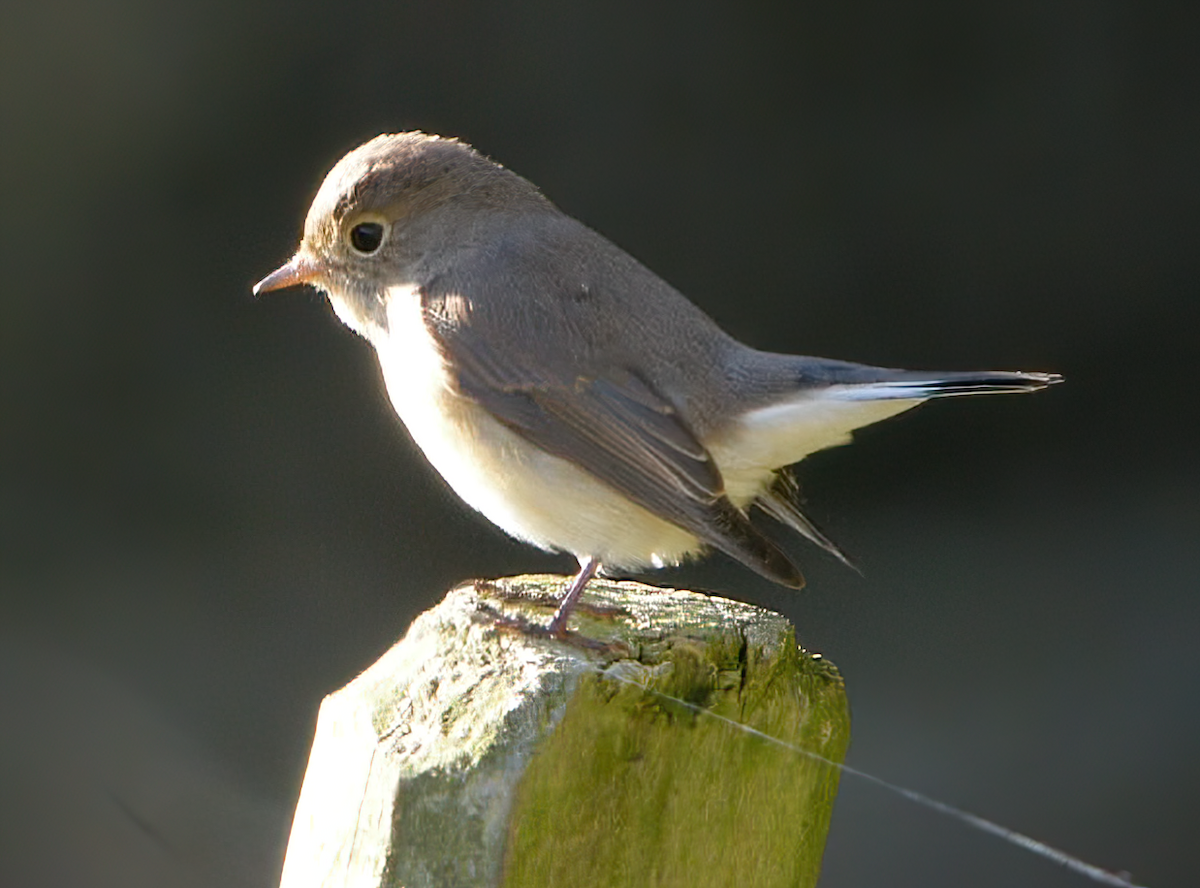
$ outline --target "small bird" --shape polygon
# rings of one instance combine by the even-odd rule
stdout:
[[[794,563],[751,522],[748,511],[755,506],[844,561],[844,555],[799,511],[788,467],[818,450],[849,442],[852,431],[942,396],[1032,392],[1062,380],[1058,374],[1008,371],[946,372],[909,371],[756,350],[731,337],[693,303],[620,248],[558,209],[531,183],[458,140],[411,132],[378,136],[344,156],[326,176],[307,214],[302,241],[293,257],[254,286],[255,295],[304,283],[325,292],[337,316],[374,346],[394,409],[430,462],[462,499],[508,533],[544,549],[571,553],[580,564],[547,630],[562,638],[574,603],[599,569],[629,571],[672,565],[713,546],[772,581],[797,589],[805,583]]]

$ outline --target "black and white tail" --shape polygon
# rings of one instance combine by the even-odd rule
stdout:
[[[826,391],[826,396],[837,400],[924,400],[932,398],[968,395],[1029,393],[1063,381],[1062,375],[1051,373],[1008,371],[928,372],[891,370],[880,373],[883,378],[867,381],[834,382]]]
[[[794,483],[786,468],[816,451],[848,443],[854,430],[893,416],[934,398],[974,395],[1031,393],[1062,381],[1062,376],[1052,373],[1008,371],[943,372],[898,370],[817,358],[788,357],[792,379],[799,385],[740,415],[724,439],[711,446],[730,492],[751,491],[750,501],[774,518],[853,568],[849,558],[801,512]]]

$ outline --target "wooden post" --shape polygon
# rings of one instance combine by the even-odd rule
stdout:
[[[487,609],[545,622],[564,580],[544,575],[465,585],[416,620],[404,638],[361,676],[324,700],[286,855],[281,888],[521,886],[659,886],[775,888],[815,885],[839,776],[838,769],[706,714],[713,713],[840,763],[849,741],[849,721],[842,680],[831,664],[798,648],[790,623],[775,613],[711,596],[622,582],[593,581],[572,625],[582,636],[608,645],[601,651],[497,628]]]

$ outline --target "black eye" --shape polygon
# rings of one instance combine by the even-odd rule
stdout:
[[[384,235],[384,228],[382,224],[375,222],[362,222],[352,228],[350,234],[350,241],[354,249],[361,253],[366,254],[374,253],[382,243]]]

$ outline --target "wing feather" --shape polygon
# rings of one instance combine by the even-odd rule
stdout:
[[[569,348],[552,337],[570,334],[552,310],[539,319],[538,339],[547,346],[518,339],[510,325],[514,315],[489,310],[485,301],[463,291],[462,287],[427,287],[423,299],[432,307],[452,293],[460,307],[450,324],[444,311],[427,310],[430,330],[438,342],[460,394],[476,402],[500,422],[536,446],[587,471],[651,513],[690,532],[776,582],[799,589],[804,581],[798,569],[726,496],[723,480],[714,460],[671,403],[630,367],[605,365],[587,359],[588,348]]]

